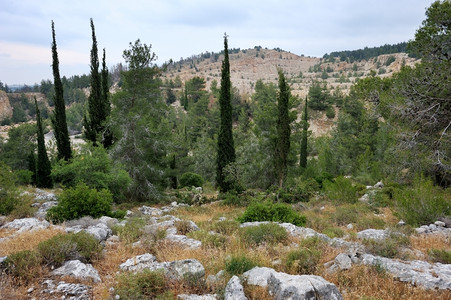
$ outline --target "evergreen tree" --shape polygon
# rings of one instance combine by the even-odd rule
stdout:
[[[55,108],[54,113],[51,119],[55,135],[58,154],[58,158],[68,161],[72,156],[70,141],[67,125],[66,118],[65,103],[64,98],[63,87],[59,71],[59,64],[56,41],[55,36],[54,23],[53,20],[51,24],[52,30],[52,57],[53,61],[52,65],[54,80],[54,91],[55,89],[54,104]]]
[[[36,159],[34,151],[32,150],[28,156],[27,158],[28,164],[28,170],[32,172],[33,176],[32,174],[31,184],[33,185],[36,185]]]
[[[103,49],[102,67],[101,76],[101,92],[102,90],[101,96],[103,108],[102,111],[102,122],[105,122],[109,116],[111,112],[111,108],[109,88],[109,74],[108,69],[106,65],[106,58],[105,49]],[[103,134],[102,143],[105,148],[109,148],[113,143],[113,135],[109,128],[102,125]]]
[[[302,132],[300,148],[300,167],[302,168],[306,168],[307,166],[307,156],[308,156],[307,152],[308,140],[307,141],[308,135],[308,129],[309,125],[308,120],[308,103],[307,98],[306,96],[304,108],[304,112],[302,118]]]
[[[96,145],[97,135],[100,131],[102,121],[104,121],[104,110],[102,98],[101,77],[99,73],[99,68],[98,51],[96,38],[95,33],[95,29],[92,17],[91,19],[92,39],[92,47],[90,56],[91,58],[91,63],[90,67],[91,71],[91,83],[90,94],[88,98],[88,115],[84,119],[85,135],[88,140],[92,141],[94,145]]]
[[[279,187],[283,187],[283,182],[287,175],[288,161],[288,155],[290,147],[290,136],[291,132],[290,128],[289,105],[290,91],[284,75],[282,71],[283,70],[279,70],[279,90],[277,99],[278,101],[278,112],[277,127],[276,160],[275,166]]]
[[[47,153],[45,145],[44,135],[42,125],[42,121],[39,108],[38,107],[36,97],[35,99],[36,110],[37,126],[37,133],[38,155],[36,165],[36,186],[40,188],[51,188],[53,185],[51,175],[51,165]]]
[[[224,169],[229,164],[234,162],[236,158],[232,130],[232,116],[231,93],[230,67],[229,63],[227,34],[224,34],[224,59],[222,63],[220,96],[219,98],[220,112],[220,126],[218,138],[217,159],[217,176],[216,178],[217,184],[222,192],[226,192],[233,188],[233,183],[226,181]]]

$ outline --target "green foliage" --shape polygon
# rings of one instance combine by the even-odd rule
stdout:
[[[132,299],[136,300],[141,299],[162,299],[168,289],[168,285],[163,273],[158,271],[150,271],[146,269],[144,271],[133,274],[127,273],[120,274],[117,278],[117,282],[115,286],[115,293],[120,296],[121,299]]]
[[[313,82],[309,89],[308,98],[309,96],[309,102],[308,104],[310,108],[314,110],[318,110],[322,111],[326,109],[329,105],[330,99],[330,94],[326,84],[325,82],[322,86],[320,82],[314,81],[316,82]]]
[[[91,235],[83,231],[77,233],[59,234],[45,241],[39,243],[37,249],[41,257],[44,264],[48,266],[59,267],[67,261],[77,259],[86,262],[91,262],[95,259],[100,258],[102,254],[102,247],[98,241]]]
[[[445,264],[451,264],[451,252],[450,250],[440,249],[430,249],[428,252],[428,254],[431,260],[435,262],[439,262]]]
[[[335,117],[335,111],[333,107],[334,106],[328,106],[326,109],[326,117],[330,119],[336,118]]]
[[[385,63],[385,67],[386,65],[387,67],[395,61],[397,59],[392,55],[388,57]]]
[[[408,237],[398,232],[390,232],[389,236],[385,239],[379,240],[372,239],[364,240],[364,244],[369,252],[375,255],[390,258],[403,258],[400,250],[410,244],[410,241]]]
[[[426,225],[435,222],[438,218],[451,215],[451,201],[449,189],[444,189],[434,186],[431,180],[428,180],[418,176],[414,181],[412,188],[397,189],[395,192],[394,197],[396,205],[396,211],[400,218],[401,218],[407,223],[414,226],[421,225]]]
[[[242,228],[240,234],[243,240],[247,243],[252,246],[256,246],[265,243],[265,244],[276,245],[280,243],[285,244],[288,242],[288,234],[285,229],[277,224],[271,223],[266,224],[261,224],[257,226],[251,226]]]
[[[53,20],[51,25],[52,29],[52,60],[53,58],[52,66],[53,72],[55,93],[54,100],[55,108],[54,113],[51,118],[53,127],[55,134],[56,141],[58,153],[58,158],[63,159],[67,161],[72,157],[72,153],[66,119],[65,106],[63,87],[60,75],[59,68],[59,64],[55,34],[54,23]]]
[[[233,276],[234,275],[240,275],[256,266],[257,265],[255,261],[251,259],[244,255],[234,255],[225,261],[225,271],[229,274]]]
[[[112,194],[106,189],[98,191],[95,189],[91,189],[84,183],[80,183],[74,188],[66,189],[59,197],[58,205],[48,210],[46,218],[54,222],[61,222],[67,220],[77,219],[86,216],[91,216],[94,218],[98,218],[102,216],[107,216],[111,215]]]
[[[198,187],[202,187],[204,183],[204,180],[201,175],[195,173],[189,172],[185,172],[180,178],[180,186],[183,187],[192,187],[190,186]]]
[[[13,174],[8,166],[0,160],[0,215],[8,215],[14,209],[18,202],[17,197],[16,181],[17,181],[15,174]]]
[[[14,128],[8,129],[8,140],[5,142],[0,142],[0,159],[14,170],[23,170],[28,169],[28,158],[31,152],[35,153],[36,145],[36,129],[35,125],[26,123]]]
[[[33,181],[34,174],[32,171],[28,170],[18,170],[14,172],[17,178],[17,183],[20,185],[27,185],[32,183]]]
[[[118,164],[114,165],[103,146],[94,147],[89,145],[84,145],[70,162],[61,161],[53,167],[52,176],[55,182],[59,182],[66,187],[75,187],[78,183],[82,182],[90,187],[98,190],[105,189],[109,189],[113,196],[114,202],[121,202],[125,200],[125,192],[131,181],[130,177],[124,169]]]
[[[275,204],[268,202],[260,203],[262,202],[255,202],[249,205],[243,214],[238,220],[242,223],[246,222],[265,221],[284,222],[291,223],[298,226],[304,226],[306,221],[305,215],[303,216],[294,211],[290,206],[283,204]]]
[[[213,224],[211,229],[218,233],[230,236],[240,229],[240,222],[233,220],[223,220],[225,221],[220,221]]]
[[[225,249],[229,244],[228,245],[228,240],[226,236],[221,234],[212,234],[206,231],[202,230],[197,230],[199,231],[190,232],[187,237],[193,238],[197,240],[200,240],[204,246],[208,247],[212,247]]]
[[[3,263],[5,269],[7,273],[18,279],[28,282],[36,278],[39,274],[39,269],[41,262],[41,258],[39,254],[35,251],[27,250],[16,252],[9,255]]]
[[[305,98],[304,111],[302,117],[302,132],[300,148],[300,166],[301,168],[305,168],[307,167],[308,147],[308,130],[309,126],[308,119],[308,102],[307,97]]]
[[[118,235],[120,238],[122,240],[129,244],[130,244],[137,241],[143,236],[144,232],[144,228],[146,224],[146,221],[142,218],[130,218],[124,226],[120,226],[118,225],[113,228],[113,233]]]
[[[284,262],[286,268],[292,272],[295,272],[299,274],[314,274],[317,270],[317,269],[321,255],[319,248],[322,244],[321,240],[316,237],[311,238],[307,238],[301,242],[298,249],[290,251],[287,255]]]
[[[319,184],[314,179],[310,178],[302,178],[295,180],[295,185],[286,188],[279,191],[278,199],[286,203],[308,202],[320,189]]]
[[[52,188],[53,184],[51,176],[51,166],[50,161],[48,157],[46,148],[45,144],[44,135],[42,124],[42,120],[39,108],[38,107],[36,98],[34,98],[35,102],[36,109],[37,129],[37,147],[38,149],[36,165],[36,186],[39,188]]]
[[[342,176],[338,176],[333,183],[328,181],[323,184],[325,192],[329,199],[337,203],[357,203],[357,187],[354,186],[351,180],[346,178]]]

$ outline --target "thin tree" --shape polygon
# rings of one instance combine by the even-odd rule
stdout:
[[[102,109],[102,113],[101,117],[102,117],[101,125],[102,125],[101,129],[103,132],[102,145],[106,148],[110,147],[113,143],[113,135],[109,128],[104,123],[110,115],[111,111],[111,106],[109,88],[109,74],[108,69],[106,65],[106,60],[105,47],[103,50],[102,66],[101,75],[101,95]]]
[[[85,115],[84,120],[85,137],[96,145],[97,135],[101,128],[101,123],[104,119],[103,114],[104,109],[102,101],[101,78],[99,71],[99,66],[98,53],[97,42],[95,33],[95,29],[92,17],[91,19],[92,41],[92,45],[90,57],[91,64],[90,65],[91,84],[90,93],[88,99],[88,115]]]
[[[38,152],[36,166],[36,186],[40,188],[51,188],[53,185],[51,175],[51,165],[46,151],[44,135],[42,125],[42,120],[39,109],[37,103],[36,96],[35,99],[36,112],[37,124],[37,136]]]
[[[220,96],[219,98],[220,114],[220,126],[218,138],[217,159],[217,175],[216,182],[222,192],[226,192],[232,188],[233,184],[225,179],[224,168],[231,163],[235,162],[236,157],[232,129],[232,116],[231,93],[230,69],[228,51],[228,43],[227,36],[225,33],[224,38],[224,59],[222,63]]]
[[[290,90],[282,70],[278,69],[279,77],[279,90],[277,99],[278,103],[277,136],[276,151],[276,162],[275,166],[279,187],[282,187],[285,179],[287,175],[288,161],[288,155],[290,147],[290,138],[291,132],[290,125],[289,106]]]
[[[307,156],[308,136],[308,129],[309,125],[308,120],[308,112],[307,107],[308,109],[307,96],[305,99],[304,112],[302,118],[302,132],[300,148],[300,167],[302,168],[306,168],[307,166]]]
[[[54,91],[55,89],[54,104],[55,108],[54,113],[51,118],[52,124],[55,134],[58,155],[58,159],[63,159],[67,161],[71,159],[72,154],[69,135],[67,125],[65,107],[65,103],[63,93],[63,87],[59,71],[59,64],[55,34],[54,23],[53,20],[51,24],[52,30],[52,57],[53,61],[52,65],[54,80]]]

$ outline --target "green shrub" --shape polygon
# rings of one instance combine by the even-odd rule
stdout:
[[[180,183],[181,187],[192,187],[190,186],[198,187],[202,187],[204,182],[204,180],[201,175],[195,173],[189,172],[182,174],[182,176],[180,178]]]
[[[190,232],[187,236],[201,241],[203,246],[208,247],[219,248],[223,249],[228,245],[228,241],[227,237],[221,234],[212,234],[206,231],[202,230],[197,230],[199,231]]]
[[[226,260],[225,263],[225,270],[228,274],[233,275],[240,275],[245,272],[253,268],[257,265],[254,261],[244,255],[236,255],[238,256],[233,256]]]
[[[428,254],[431,260],[435,262],[439,262],[445,264],[451,264],[451,251],[449,250],[434,249],[430,249],[428,252]]]
[[[227,235],[231,235],[237,231],[238,231],[240,227],[240,223],[234,220],[223,220],[225,221],[221,221],[214,223],[211,227],[211,229],[221,234]]]
[[[344,236],[344,232],[341,228],[333,227],[327,227],[322,233],[326,234],[328,237],[332,238],[336,238],[336,237],[340,238]]]
[[[28,250],[24,250],[9,255],[4,262],[6,272],[19,279],[23,280],[27,282],[35,278],[39,273],[41,261],[41,258],[38,252]]]
[[[398,232],[391,232],[387,238],[380,240],[376,240],[372,239],[364,240],[364,244],[369,252],[375,255],[390,258],[406,258],[401,256],[400,250],[404,247],[408,246],[411,243],[408,237]]]
[[[330,182],[326,181],[323,185],[327,196],[333,201],[340,203],[353,203],[357,202],[357,188],[353,185],[351,180],[341,176],[336,178],[334,182]]]
[[[144,271],[133,274],[127,273],[120,274],[117,278],[117,282],[115,286],[115,294],[119,295],[121,299],[158,299],[165,294],[167,295],[168,287],[164,276],[162,272],[156,271],[150,271],[146,268]]]
[[[15,175],[11,171],[8,165],[0,161],[0,215],[7,215],[13,210],[17,203],[17,190],[16,185],[17,179]]]
[[[27,185],[32,183],[32,181],[34,174],[32,171],[28,170],[18,170],[14,172],[16,175],[18,182],[18,184],[23,185]]]
[[[294,187],[287,188],[283,189],[278,192],[279,196],[279,201],[287,203],[308,202],[313,195],[320,189],[318,184],[315,180],[311,178],[306,178],[308,179],[296,180]]]
[[[32,196],[30,195],[21,195],[21,196],[17,198],[15,202],[14,208],[9,214],[11,218],[17,219],[31,217],[33,217],[35,212],[37,211],[37,208],[32,206],[33,200]]]
[[[259,245],[265,243],[272,245],[275,245],[279,243],[283,243],[284,244],[288,242],[288,234],[285,229],[278,225],[273,223],[266,224],[261,224],[257,226],[252,226],[246,227],[241,229],[241,236],[243,240],[247,243],[251,245]]]
[[[312,238],[307,238],[301,242],[298,249],[290,251],[287,255],[284,262],[286,267],[288,271],[293,272],[300,274],[314,274],[317,270],[321,256],[321,251],[317,248],[322,247],[323,243],[317,236]]]
[[[333,107],[334,106],[328,106],[326,109],[326,117],[330,119],[336,118],[335,117],[335,111]]]
[[[332,218],[337,225],[341,226],[346,225],[352,223],[356,223],[359,217],[359,213],[357,207],[354,205],[345,205],[343,206],[338,206],[332,216]]]
[[[139,218],[135,217],[134,218],[130,218],[124,226],[117,225],[113,227],[113,234],[117,234],[120,238],[122,240],[126,242],[127,243],[132,243],[138,241],[140,238],[144,233],[144,228],[146,224],[146,222],[143,218]]]
[[[359,231],[372,228],[373,229],[382,229],[386,228],[386,224],[384,220],[378,217],[374,216],[363,216],[365,217],[361,217],[357,220],[356,229]]]
[[[289,206],[285,204],[274,204],[270,202],[255,202],[248,206],[243,215],[238,219],[242,223],[246,222],[265,221],[284,222],[293,224],[299,226],[304,226],[306,222],[305,216],[299,214],[295,211]]]
[[[131,182],[131,179],[127,172],[119,166],[114,166],[105,149],[101,146],[95,147],[88,145],[84,145],[79,152],[70,162],[61,161],[52,167],[52,176],[54,182],[58,182],[67,187],[74,187],[81,182],[83,182],[90,187],[98,190],[109,189],[113,195],[114,202],[121,202],[125,200],[125,194]]]
[[[99,191],[95,189],[91,189],[83,182],[78,184],[75,188],[70,188],[66,190],[60,195],[58,205],[49,209],[47,213],[47,219],[56,222],[61,222],[67,220],[77,219],[86,216],[92,216],[94,219],[102,216],[108,216],[112,214],[111,208],[112,202],[112,194],[106,189]]]
[[[98,241],[91,235],[83,231],[73,234],[74,233],[65,234],[60,234],[38,244],[37,250],[42,258],[43,263],[49,266],[59,267],[66,261],[76,259],[78,259],[84,262],[92,262],[92,260],[101,256],[102,251],[102,247]]]
[[[396,212],[405,222],[413,226],[423,225],[433,223],[441,217],[443,217],[451,215],[451,192],[449,188],[445,190],[439,187],[435,187],[432,182],[432,181],[421,178],[415,178],[412,188],[400,189],[396,190],[394,196],[396,203]]]

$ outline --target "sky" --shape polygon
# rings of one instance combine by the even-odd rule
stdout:
[[[426,9],[433,0],[229,0],[225,1],[207,0],[20,0],[0,0],[0,81],[9,85],[18,84],[38,84],[44,79],[53,79],[51,64],[51,21],[54,20],[61,76],[89,74],[90,52],[92,45],[90,19],[93,17],[99,53],[105,48],[107,65],[110,67],[124,61],[122,57],[123,51],[129,48],[129,43],[140,39],[143,43],[151,45],[158,58],[157,63],[162,64],[170,59],[177,60],[208,51],[218,52],[223,50],[223,38],[225,31],[229,37],[229,48],[247,49],[256,46],[281,49],[300,55],[320,57],[333,51],[358,49],[402,42],[411,40],[425,18]]]

